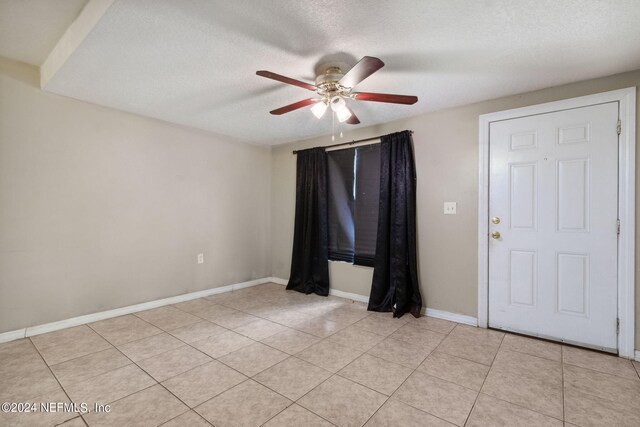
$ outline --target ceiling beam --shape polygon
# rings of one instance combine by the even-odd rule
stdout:
[[[113,3],[115,0],[89,0],[89,1],[71,25],[67,29],[40,68],[40,86],[43,90],[47,84],[75,51]]]

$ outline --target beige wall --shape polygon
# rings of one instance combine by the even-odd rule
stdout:
[[[346,140],[370,137],[406,129],[414,130],[414,146],[418,179],[417,204],[417,224],[420,280],[422,295],[428,307],[477,317],[477,235],[478,161],[478,117],[482,114],[633,86],[640,86],[640,70],[632,72],[459,107],[382,125],[359,129],[345,136]],[[294,215],[295,189],[295,156],[291,154],[292,149],[331,144],[330,138],[324,137],[292,144],[278,146],[272,152],[272,274],[285,279],[289,276]],[[338,290],[368,295],[372,276],[372,269],[330,262],[331,286]],[[640,348],[640,262],[636,262],[636,348]],[[457,201],[458,215],[443,215],[443,201]],[[637,106],[637,122],[640,123],[640,107]]]
[[[0,333],[11,330],[185,293],[269,276],[271,268],[269,227],[270,179],[270,149],[247,144],[46,93],[39,90],[37,69],[0,58]],[[205,263],[197,266],[196,257],[199,252],[205,253]]]

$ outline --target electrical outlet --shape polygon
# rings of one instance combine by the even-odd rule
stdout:
[[[444,205],[444,214],[453,215],[457,213],[457,202],[445,202]]]
[[[197,255],[197,263],[199,264],[203,264],[204,262],[204,255],[205,254],[201,253]]]

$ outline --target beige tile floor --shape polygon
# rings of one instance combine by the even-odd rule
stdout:
[[[21,414],[0,412],[0,426],[209,426],[548,426],[640,426],[640,364],[618,357],[491,330],[480,329],[428,317],[393,319],[390,313],[369,313],[362,304],[334,297],[325,298],[285,291],[281,285],[267,284],[71,328],[0,345],[0,402],[87,402],[91,411],[82,415],[66,412]],[[112,407],[109,413],[92,411],[94,402]]]

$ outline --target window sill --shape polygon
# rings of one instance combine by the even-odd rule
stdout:
[[[369,266],[360,264],[355,264],[351,262],[339,260],[333,260],[329,259],[329,262],[332,263],[337,263],[350,265],[355,267],[370,268],[371,268],[372,270],[373,266]]]

